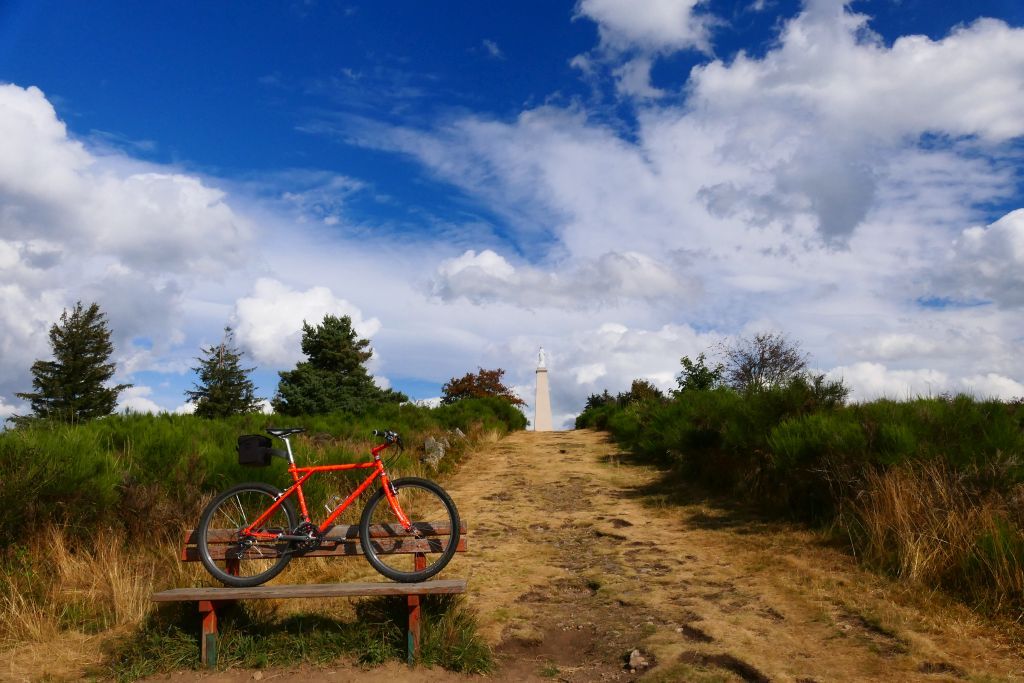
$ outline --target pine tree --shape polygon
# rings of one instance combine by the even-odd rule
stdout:
[[[30,402],[33,414],[30,418],[22,416],[14,418],[15,423],[35,418],[51,419],[68,422],[81,422],[108,415],[115,410],[120,392],[133,385],[121,384],[111,387],[105,386],[115,372],[115,364],[108,362],[113,350],[105,315],[95,302],[85,309],[79,300],[71,312],[64,310],[59,321],[50,328],[49,336],[54,358],[48,361],[38,360],[32,366],[34,392],[16,393],[18,397]]]
[[[314,327],[304,322],[301,349],[309,360],[299,362],[294,370],[281,372],[277,394],[272,402],[275,411],[289,415],[325,413],[339,411],[362,413],[373,403],[405,401],[407,397],[402,393],[378,388],[364,366],[374,354],[367,340],[358,338],[349,316],[338,317],[326,314],[322,323]]]
[[[260,411],[261,399],[255,396],[255,386],[248,376],[254,368],[243,368],[241,364],[243,353],[234,346],[234,333],[230,327],[225,327],[223,340],[220,344],[201,349],[204,356],[196,358],[200,365],[191,369],[198,374],[198,383],[194,384],[192,389],[185,392],[189,401],[195,404],[195,415],[207,418],[217,418]]]

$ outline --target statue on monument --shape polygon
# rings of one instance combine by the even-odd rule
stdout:
[[[538,354],[538,368],[546,368],[546,356],[543,347],[540,347]]]

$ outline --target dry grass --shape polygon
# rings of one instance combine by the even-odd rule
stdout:
[[[105,530],[88,539],[77,539],[64,527],[53,525],[40,530],[37,544],[30,547],[9,549],[0,568],[0,658],[7,661],[6,671],[0,671],[0,678],[17,680],[77,678],[84,668],[97,665],[102,659],[100,643],[112,636],[125,633],[141,624],[151,609],[150,597],[154,591],[173,584],[186,585],[195,581],[195,572],[176,561],[181,532],[167,533],[163,539],[149,537],[140,542],[126,539],[123,532]],[[53,642],[61,642],[61,648],[53,648]]]
[[[974,494],[965,474],[955,472],[938,461],[868,473],[863,491],[843,520],[852,528],[855,544],[865,562],[921,585],[940,586],[966,599],[968,603],[992,611],[1002,611],[1020,603],[1020,596],[1024,591],[1024,536],[1011,520],[1020,512],[1012,497],[992,492]]]
[[[36,531],[31,544],[5,549],[0,557],[0,662],[0,680],[79,679],[85,670],[102,665],[104,645],[136,630],[153,612],[152,593],[169,588],[213,583],[198,563],[183,563],[177,560],[186,527],[170,520],[182,517],[181,511],[151,492],[140,491],[139,519],[155,520],[137,532],[114,529],[99,530],[88,538],[79,538],[66,527],[54,524]],[[361,557],[340,561],[324,558],[311,558],[291,563],[276,581],[282,583],[313,583],[380,580],[380,576]],[[318,614],[335,619],[355,619],[356,603],[346,599],[321,601],[255,601],[251,604],[253,616],[267,619],[284,618],[294,613]],[[455,445],[454,458],[477,443],[491,444],[501,439],[500,431],[475,428],[465,441]],[[438,473],[415,459],[402,475],[436,477]],[[367,494],[339,519],[338,523],[356,524]],[[211,496],[198,498],[184,517],[196,518]],[[349,483],[338,477],[338,488],[347,492]],[[324,514],[317,503],[313,516]],[[61,644],[55,653],[54,642]]]

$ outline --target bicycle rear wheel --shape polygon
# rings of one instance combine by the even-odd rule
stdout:
[[[280,573],[291,559],[288,541],[264,540],[241,536],[240,532],[260,516],[279,496],[281,491],[265,483],[246,483],[234,487],[221,494],[211,502],[202,515],[197,532],[197,544],[201,561],[212,576],[226,585],[238,587],[250,587],[264,583]],[[285,500],[257,530],[264,533],[288,533],[298,525],[298,519],[290,500]]]
[[[363,511],[359,527],[361,545],[367,560],[378,572],[395,581],[406,582],[424,581],[440,572],[452,558],[458,546],[460,535],[460,519],[454,503],[445,491],[436,483],[422,478],[408,477],[392,481],[400,507],[417,531],[417,539],[406,536],[391,507],[382,488],[370,499]],[[422,558],[417,566],[417,556]]]

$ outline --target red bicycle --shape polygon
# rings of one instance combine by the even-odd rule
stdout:
[[[370,498],[362,512],[358,528],[363,553],[373,568],[388,578],[402,582],[420,582],[437,574],[449,563],[458,546],[461,522],[454,502],[440,486],[429,480],[412,476],[391,480],[381,453],[390,447],[402,448],[401,437],[394,431],[374,430],[374,435],[383,438],[385,442],[371,449],[372,460],[360,463],[303,467],[296,466],[289,436],[305,431],[299,428],[270,429],[267,433],[284,441],[286,450],[273,449],[271,440],[261,435],[248,435],[238,438],[239,463],[251,466],[268,466],[273,456],[287,459],[293,484],[283,491],[263,482],[242,483],[220,494],[206,508],[199,523],[197,544],[202,564],[219,582],[238,587],[256,586],[270,580],[283,570],[293,555],[317,550],[334,521],[379,478],[381,488]],[[317,526],[310,516],[302,486],[316,473],[349,471],[358,469],[372,469],[366,479]],[[429,547],[424,565],[421,554],[384,553],[374,539],[396,534],[400,528]],[[298,514],[292,499],[298,499]],[[439,529],[450,535],[437,535]]]

